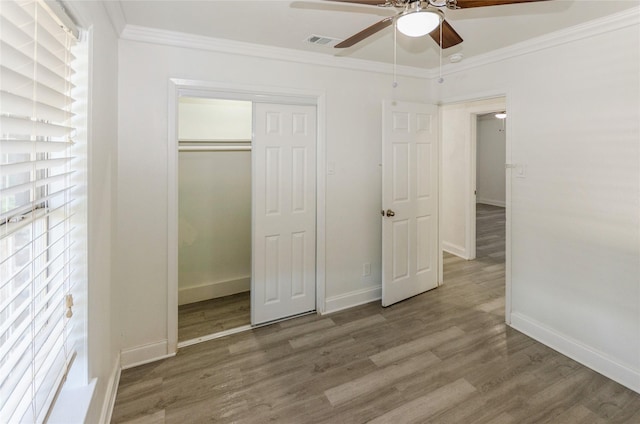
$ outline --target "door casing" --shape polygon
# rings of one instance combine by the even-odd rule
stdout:
[[[194,97],[290,104],[315,105],[317,110],[316,159],[316,312],[320,314],[325,311],[325,213],[326,177],[323,171],[326,167],[326,148],[325,133],[326,109],[326,93],[322,90],[302,90],[290,88],[275,87],[172,78],[168,82],[168,111],[167,190],[168,194],[167,267],[167,355],[176,354],[178,347],[178,102],[180,97]]]

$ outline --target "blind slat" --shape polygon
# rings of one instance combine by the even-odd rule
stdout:
[[[60,152],[74,145],[74,143],[70,141],[41,141],[19,140],[15,139],[11,140],[0,140],[0,146],[2,153],[12,154],[29,153],[49,153]]]
[[[33,79],[22,74],[8,67],[2,65],[0,68],[0,88],[4,91],[25,97],[31,97],[35,91],[35,100],[60,109],[65,109],[73,103],[73,99],[66,94],[53,89],[38,81],[34,81]]]
[[[17,223],[10,223],[0,226],[0,239],[11,236],[19,231],[32,224],[35,219],[48,217],[58,212],[59,207],[58,207],[43,214],[42,216],[38,215],[37,218],[30,219],[26,219]],[[72,189],[76,186],[72,186],[67,189]],[[72,198],[69,202],[73,202]]]
[[[0,304],[0,311],[3,311],[19,297],[22,291],[24,291],[31,283],[29,280],[21,285],[17,286],[17,288],[14,288],[14,292],[11,296],[4,300],[2,304]],[[10,284],[15,276],[14,276],[3,285]],[[3,334],[2,330],[0,330],[0,334]]]
[[[12,413],[7,417],[6,422],[12,423],[16,422],[25,423],[33,423],[36,421],[24,417],[25,413],[27,413],[31,404],[30,396],[28,398],[29,390],[32,384],[32,379],[28,370],[15,386],[9,397],[5,406]],[[34,366],[30,365],[29,370]]]
[[[35,102],[29,98],[21,96],[4,91],[0,91],[0,114],[7,115],[11,113],[20,116],[29,116],[37,120],[43,120],[53,122],[64,122],[75,114],[40,102]]]
[[[30,119],[6,116],[0,115],[0,129],[3,134],[25,135],[29,134],[33,136],[55,137],[57,138],[66,136],[70,134],[73,128],[66,126],[53,124],[40,121],[34,121]]]
[[[9,351],[15,351],[14,346],[25,334],[27,331],[31,331],[32,324],[36,321],[41,321],[36,327],[36,335],[42,331],[43,326],[50,318],[56,307],[63,306],[63,300],[59,301],[62,302],[51,307],[50,299],[58,292],[55,290],[62,290],[63,284],[58,284],[45,298],[42,305],[34,305],[30,302],[26,302],[20,305],[16,310],[21,314],[30,307],[35,307],[35,315],[30,319],[25,319],[12,333],[11,337],[7,338],[5,342],[0,348],[0,357],[5,358]],[[8,330],[11,323],[6,323],[0,327],[0,335],[4,335]],[[70,274],[60,274],[59,270],[56,275],[60,275],[60,281],[65,282],[69,280]],[[16,361],[19,360],[19,355],[12,355]],[[72,258],[63,265],[68,266]],[[41,311],[45,311],[45,316],[41,316]],[[65,309],[60,309],[61,313]]]
[[[58,158],[42,160],[31,161],[12,163],[13,164],[0,165],[0,173],[7,175],[15,173],[26,172],[34,170],[39,170],[67,165],[72,158],[70,157],[66,157],[62,158]]]
[[[20,74],[28,77],[34,73],[34,65],[38,66],[35,70],[39,83],[59,92],[68,91],[75,86],[67,80],[64,67],[62,68],[63,74],[56,72],[49,66],[42,63],[45,58],[41,55],[34,59],[23,51],[19,50],[6,42],[0,40],[0,53],[3,65],[9,69],[11,69]]]
[[[33,234],[32,241],[23,245],[16,247],[12,253],[10,251],[8,256],[0,261],[0,266],[4,265],[16,255],[25,249],[31,246],[31,242],[37,242],[42,238],[49,235],[55,231],[59,230],[59,227],[66,224],[75,215],[72,213],[65,216],[65,217],[52,225],[50,222],[49,228],[38,234]],[[51,213],[55,213],[56,211],[69,206],[73,203],[73,199],[68,201],[53,209],[51,209]],[[31,220],[32,223],[39,218],[47,217],[43,211],[38,217]],[[70,188],[66,188],[57,193],[66,192]],[[0,286],[1,290],[3,286]]]
[[[2,38],[7,40],[17,47],[20,47],[33,58],[33,47],[27,48],[30,43],[38,43],[39,47],[37,51],[40,56],[46,56],[46,61],[44,64],[53,70],[68,67],[65,55],[69,55],[69,61],[75,59],[70,51],[65,51],[65,45],[63,40],[58,41],[41,23],[35,23],[32,17],[21,8],[17,9],[9,2],[3,2],[0,10],[0,14],[3,19],[2,34]],[[37,40],[35,36],[37,30]],[[64,77],[64,72],[60,74]]]
[[[42,256],[47,252],[48,248],[35,253],[32,258],[21,267],[2,283],[2,288],[8,284],[13,280],[21,273],[28,268],[34,265],[37,261],[42,260]],[[40,274],[53,264],[53,262],[66,252],[64,250],[52,258],[47,260],[44,264],[35,269],[33,277],[34,279],[40,276]],[[69,230],[58,237],[53,241],[48,243],[49,246],[53,246],[57,243],[61,241],[73,231],[71,227]],[[4,307],[11,302],[3,302],[0,306],[0,311],[4,310]]]
[[[31,343],[30,337],[23,337],[19,343],[12,347],[12,359],[4,363],[0,368],[0,386],[1,388],[14,386],[25,371],[31,364],[30,358],[24,358]],[[9,394],[0,389],[0,399],[7,399]]]
[[[31,319],[27,319],[22,322],[12,333],[12,337],[7,337],[7,342],[3,344],[0,348],[0,354],[2,358],[6,357],[8,351],[19,337],[26,329],[30,327]],[[14,313],[19,317],[25,310],[31,306],[31,302],[25,302],[21,304],[16,308]],[[0,335],[5,335],[10,328],[14,325],[14,321],[9,321],[0,325]]]
[[[19,193],[29,190],[35,187],[36,188],[62,181],[65,178],[73,174],[73,170],[65,173],[42,179],[38,179],[24,183],[19,184],[0,190],[0,196],[7,196],[12,194]]]
[[[65,194],[70,191],[71,187],[66,187],[58,191],[40,198],[35,201],[26,203],[8,211],[0,215],[0,223],[5,222],[13,218],[21,218],[21,221],[27,219],[31,221],[38,219],[37,212],[35,217],[28,216],[38,209],[41,204],[49,201]],[[70,201],[64,203],[65,206],[72,202]]]

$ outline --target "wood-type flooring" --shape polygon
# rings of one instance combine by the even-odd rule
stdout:
[[[122,371],[112,423],[366,423],[568,423],[640,423],[640,395],[616,383],[514,330],[504,325],[504,209],[478,204],[478,244],[476,261],[467,261],[445,254],[445,284],[439,288],[387,308],[375,302],[326,316],[310,315],[180,349],[176,357]]]
[[[184,341],[201,337],[250,324],[250,292],[245,292],[232,295],[179,306],[178,311],[178,341]]]

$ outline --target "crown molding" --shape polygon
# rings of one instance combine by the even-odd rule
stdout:
[[[133,25],[126,25],[121,35],[122,39],[163,45],[237,55],[315,65],[386,74],[393,74],[393,64],[343,57],[339,57],[318,53],[270,46],[224,39],[215,38]],[[428,70],[406,66],[397,66],[396,74],[407,77],[426,78]]]
[[[126,40],[245,56],[307,64],[386,74],[394,74],[393,64],[351,58],[332,56],[324,54],[210,37],[125,24],[124,16],[119,2],[104,2],[115,29],[121,28],[120,37]],[[640,7],[635,7],[628,10],[607,16],[568,28],[557,31],[500,49],[466,59],[461,63],[443,65],[442,75],[448,75],[561,45],[613,31],[640,23]],[[396,73],[401,76],[434,79],[440,76],[439,69],[425,69],[407,66],[397,66]]]
[[[620,12],[568,28],[557,31],[500,49],[495,50],[482,55],[475,56],[456,64],[443,65],[442,74],[446,75],[468,70],[482,66],[561,45],[607,33],[640,23],[640,7],[635,7],[628,10]],[[439,77],[438,69],[430,69],[426,71],[428,78],[434,79]]]
[[[126,26],[126,19],[120,1],[105,1],[100,3],[102,3],[108,16],[112,26],[118,36],[122,36],[121,35]]]

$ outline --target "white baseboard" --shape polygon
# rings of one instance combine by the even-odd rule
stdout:
[[[452,243],[451,243],[444,241],[442,243],[442,247],[444,251],[454,255],[468,260],[468,255],[464,247],[461,247]]]
[[[617,382],[640,394],[640,371],[632,369],[631,367],[620,363],[607,355],[555,331],[532,319],[523,315],[516,313],[511,313],[511,326],[517,330],[533,338],[572,359]]]
[[[230,295],[248,291],[250,290],[251,280],[249,277],[239,279],[209,283],[193,287],[180,288],[178,295],[178,304],[182,305]]]
[[[168,342],[166,339],[158,342],[154,342],[128,349],[122,349],[120,357],[120,363],[123,370],[170,357],[175,356],[175,353],[167,354],[168,348]]]
[[[119,382],[121,374],[120,360],[120,354],[118,353],[112,372],[109,378],[105,397],[99,422],[103,424],[109,424],[111,421],[113,411],[116,399]]]
[[[381,299],[381,294],[382,290],[381,285],[373,287],[359,290],[332,297],[326,299],[324,315],[367,303]]]
[[[503,200],[498,200],[486,199],[476,198],[476,203],[491,205],[499,207],[506,207],[506,202]]]

